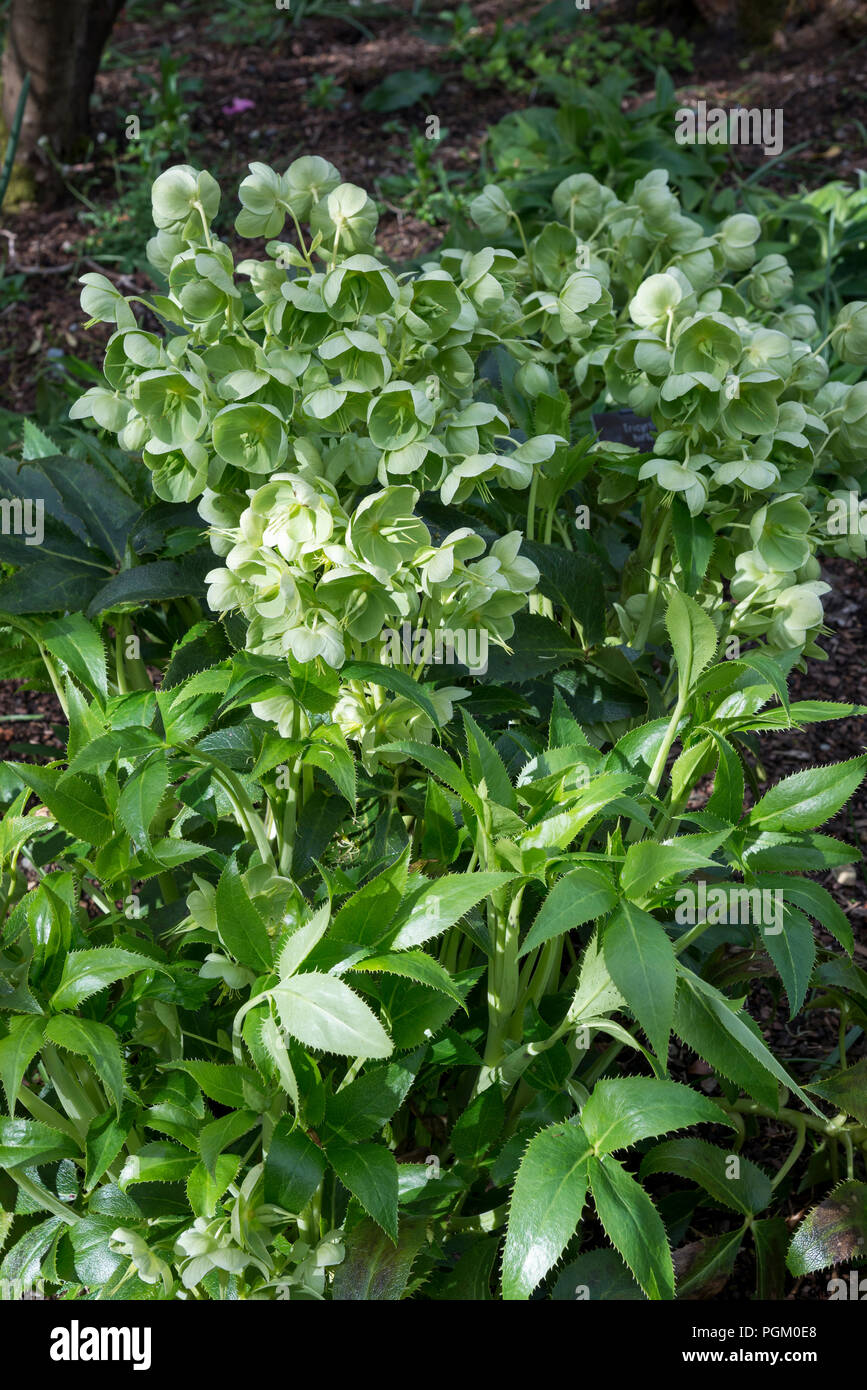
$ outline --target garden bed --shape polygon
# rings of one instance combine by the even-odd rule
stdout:
[[[1,964],[0,1278],[41,1278],[64,1299],[821,1300],[862,1261],[867,1229],[867,943],[864,571],[867,318],[859,73],[864,38],[850,6],[787,24],[756,50],[700,29],[642,27],[642,6],[610,5],[579,43],[527,4],[483,1],[473,11],[337,6],[301,20],[197,5],[126,8],[97,81],[93,140],[54,208],[10,215],[0,301],[0,358],[10,370],[0,423],[0,753]],[[674,144],[675,112],[696,99],[785,108],[785,155]]]

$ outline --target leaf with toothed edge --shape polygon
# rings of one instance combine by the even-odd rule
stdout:
[[[561,1123],[544,1128],[529,1141],[518,1171],[510,1205],[507,1235],[503,1258],[502,1290],[504,1300],[528,1299],[536,1287],[561,1257],[578,1224],[585,1201],[588,1182],[587,1165],[592,1149],[583,1129],[576,1123]]]
[[[674,1270],[666,1230],[656,1208],[645,1190],[609,1153],[599,1159],[591,1157],[589,1166],[590,1184],[598,1217],[612,1243],[619,1252],[648,1297],[653,1300],[674,1299]]]
[[[749,812],[749,825],[767,830],[809,830],[826,822],[841,809],[861,784],[867,771],[867,756],[862,755],[847,761],[806,769],[783,779],[768,791]]]
[[[595,1086],[581,1113],[581,1123],[596,1155],[632,1146],[642,1140],[701,1123],[723,1124],[734,1127],[719,1106],[699,1092],[677,1082],[648,1077],[625,1077],[600,1080]]]
[[[757,1100],[775,1110],[778,1104],[778,1082],[795,1094],[816,1116],[822,1113],[779,1063],[739,1011],[735,1012],[723,996],[699,977],[678,966],[679,980],[675,1003],[674,1032],[722,1075],[733,1081]]]
[[[792,1240],[786,1261],[789,1272],[796,1276],[802,1276],[835,1264],[864,1261],[867,1256],[867,1183],[855,1180],[847,1180],[838,1185],[825,1200],[812,1210],[799,1227]]]

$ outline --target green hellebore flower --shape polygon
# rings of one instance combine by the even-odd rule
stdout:
[[[708,497],[708,484],[700,470],[706,456],[700,455],[684,462],[666,458],[653,458],[644,463],[639,470],[639,479],[654,478],[665,491],[682,494],[691,515],[697,515],[702,509]]]
[[[321,359],[347,379],[360,382],[368,391],[380,390],[390,378],[392,369],[388,356],[378,339],[371,333],[347,328],[326,338],[320,345],[318,350]]]
[[[329,257],[335,247],[338,252],[350,255],[367,250],[371,244],[378,220],[378,214],[375,205],[364,190],[352,183],[341,183],[313,206],[309,218],[311,230],[321,235],[323,244],[322,250]]]
[[[668,170],[656,169],[651,171],[635,184],[629,202],[638,206],[645,224],[652,233],[663,236],[679,216],[680,206],[678,199],[668,186]]]
[[[793,364],[788,383],[789,388],[811,393],[819,390],[827,381],[830,369],[828,364],[821,355],[816,355],[807,343],[793,340],[792,345]]]
[[[350,519],[346,533],[346,546],[357,557],[387,572],[394,572],[403,561],[410,560],[420,548],[430,546],[430,536],[425,524],[412,512],[420,493],[406,484],[382,490],[363,499]]]
[[[556,396],[557,382],[551,372],[539,362],[531,360],[521,365],[515,373],[514,381],[516,389],[524,395],[534,399],[540,395]]]
[[[741,435],[770,436],[776,428],[779,418],[778,396],[783,389],[784,383],[774,371],[753,370],[739,376],[736,394],[725,393],[722,421],[730,437],[737,438]]]
[[[778,317],[778,321],[783,332],[792,339],[808,340],[818,335],[818,327],[814,313],[810,306],[802,304],[790,305],[782,311]]]
[[[253,984],[256,977],[254,972],[236,963],[221,953],[208,953],[198,973],[200,978],[221,980],[230,990],[240,990]]]
[[[714,471],[715,480],[720,485],[738,483],[746,490],[762,490],[770,487],[780,479],[779,469],[775,465],[764,459],[743,457],[717,466]]]
[[[867,365],[867,301],[854,301],[840,308],[834,327],[832,339],[834,346],[841,361],[861,365]]]
[[[437,412],[437,401],[429,398],[424,389],[410,382],[398,380],[389,382],[370,403],[367,414],[367,424],[370,438],[378,448],[393,451],[422,439],[429,433],[435,423]]]
[[[109,1237],[108,1246],[111,1253],[124,1255],[131,1260],[142,1283],[152,1285],[162,1281],[164,1291],[168,1293],[172,1284],[172,1277],[169,1265],[152,1252],[142,1237],[137,1233],[118,1226]]]
[[[276,642],[284,654],[290,653],[300,663],[304,664],[320,658],[333,669],[339,669],[347,658],[344,635],[333,615],[324,610],[305,606],[303,613],[289,625],[281,624],[278,631],[276,625],[270,630],[262,629],[269,654],[276,654]],[[251,626],[254,641],[257,631]]]
[[[598,277],[588,271],[578,271],[569,276],[559,293],[557,300],[559,320],[564,332],[570,336],[577,336],[591,326],[611,308],[611,297]]]
[[[551,200],[555,214],[560,221],[567,222],[570,228],[583,236],[589,236],[595,229],[606,211],[619,205],[619,200],[611,189],[601,184],[588,172],[568,176],[554,190]]]
[[[810,544],[808,536],[812,520],[810,512],[798,499],[796,494],[785,494],[758,509],[751,518],[749,525],[750,535],[760,556],[772,569],[793,571],[798,569],[806,563],[810,555]]]
[[[461,287],[481,313],[492,313],[502,306],[508,294],[512,292],[518,259],[509,251],[486,247],[476,253],[466,252],[461,261]]]
[[[531,242],[532,265],[548,288],[556,292],[560,290],[568,276],[577,269],[578,240],[574,232],[558,223],[549,223]]]
[[[165,366],[165,360],[162,341],[157,335],[136,328],[121,330],[111,336],[107,345],[103,367],[105,378],[114,389],[122,389],[139,372],[145,370],[155,370]]]
[[[254,474],[270,473],[279,467],[286,457],[288,450],[288,443],[280,415],[274,408],[261,403],[238,403],[226,406],[214,416],[212,424],[212,441],[217,454],[228,463]]]
[[[248,165],[250,172],[242,181],[239,187],[239,198],[243,207],[236,219],[235,226],[239,235],[247,237],[263,236],[271,238],[279,236],[284,226],[286,215],[286,201],[288,192],[285,177],[278,174],[271,167],[260,162],[253,162]]]
[[[448,584],[454,574],[463,569],[467,562],[483,554],[485,550],[484,540],[470,528],[461,528],[448,534],[439,547],[418,554],[415,561],[421,577],[421,586],[424,593],[430,597],[435,587]]]
[[[201,382],[191,372],[169,369],[144,372],[130,387],[128,393],[140,415],[145,419],[153,435],[162,443],[174,448],[179,448],[200,436],[206,427],[208,415]]]
[[[167,279],[175,257],[186,248],[186,242],[178,233],[164,228],[159,230],[147,243],[146,250],[147,259],[154,268]]]
[[[512,531],[494,541],[486,558],[488,566],[486,573],[487,582],[494,582],[496,588],[504,588],[513,593],[528,593],[537,587],[540,576],[537,566],[526,557],[519,554],[523,537],[520,531]],[[481,572],[485,567],[486,561],[481,561],[477,564],[471,564],[467,567],[471,573]],[[489,562],[494,562],[495,568]]]
[[[242,607],[267,619],[284,617],[297,609],[299,598],[296,582],[287,565],[273,552],[252,544],[240,543],[235,545],[226,558],[226,568],[246,587]],[[230,593],[227,583],[217,571],[219,577],[214,581],[217,586],[223,585]],[[219,608],[215,611],[226,611]]]
[[[377,467],[382,454],[373,441],[363,436],[360,437],[350,432],[329,450],[325,460],[324,475],[332,484],[336,484],[344,475],[357,486],[366,486],[371,483],[377,475]]]
[[[788,376],[792,365],[792,342],[786,334],[773,329],[761,327],[757,329],[750,338],[744,354],[745,361],[756,369],[766,368],[784,378]]]
[[[749,279],[749,295],[752,302],[759,308],[771,308],[783,301],[791,292],[793,285],[793,272],[783,255],[773,254],[765,257],[754,266]]]
[[[341,322],[356,322],[363,314],[378,316],[392,310],[399,298],[399,288],[391,272],[372,255],[359,254],[350,256],[326,275],[322,287],[322,300],[331,316]]]
[[[300,564],[304,568],[315,568],[319,562],[318,553],[334,534],[336,525],[343,526],[345,517],[339,505],[336,491],[322,479],[317,490],[301,477],[291,474],[278,474],[252,494],[249,510],[263,523],[262,542],[278,551],[288,563]]]
[[[215,492],[210,488],[205,488],[197,507],[199,515],[212,528],[210,536],[212,547],[218,555],[227,555],[235,542],[234,534],[248,501],[246,496]]]
[[[791,572],[787,570],[779,570],[767,563],[758,550],[743,551],[735,558],[735,574],[730,582],[730,591],[733,598],[737,603],[741,603],[751,595],[755,595],[757,599],[767,598],[781,591],[791,583]]]
[[[192,877],[197,887],[187,895],[187,904],[188,912],[196,928],[217,935],[216,888],[206,880],[193,873]]]
[[[776,598],[774,606],[774,619],[768,631],[768,641],[785,651],[804,647],[809,635],[822,626],[824,614],[820,595],[830,590],[830,585],[818,582],[790,586]]]
[[[151,192],[153,221],[158,228],[186,232],[186,224],[199,215],[197,205],[201,205],[206,221],[211,222],[219,211],[220,197],[219,185],[207,171],[197,171],[190,165],[178,165],[165,170],[154,181]]]
[[[731,269],[738,271],[748,269],[755,259],[754,247],[761,235],[761,224],[752,214],[739,213],[726,218],[721,226],[718,239],[726,265]]]
[[[716,244],[712,238],[703,238],[677,256],[676,266],[687,278],[695,291],[700,292],[713,284],[717,271],[715,252]]]
[[[407,306],[399,312],[410,332],[418,341],[433,342],[439,341],[465,318],[470,328],[474,326],[477,317],[475,311],[459,290],[451,276],[445,270],[431,270],[423,273],[410,284]]]
[[[681,285],[675,277],[666,273],[652,275],[643,281],[628,306],[629,317],[639,328],[650,328],[664,324],[673,313],[683,296]]]
[[[191,501],[202,493],[207,483],[209,467],[209,453],[197,439],[185,444],[179,449],[174,449],[153,439],[143,450],[143,460],[152,471],[152,485],[157,496],[168,502],[180,503]]]
[[[499,236],[507,231],[512,210],[507,197],[497,185],[487,184],[483,189],[482,193],[473,198],[469,207],[469,214],[471,219],[485,236]]]
[[[673,373],[666,378],[659,391],[659,413],[666,422],[673,421],[694,423],[709,431],[715,423],[720,413],[720,381],[706,372],[692,372],[683,374]]]
[[[862,381],[850,386],[843,402],[843,409],[840,416],[840,430],[839,445],[843,447],[838,451],[845,462],[856,463],[863,459],[867,446],[867,381]]]
[[[387,624],[389,618],[399,616],[400,620],[409,615],[409,604],[394,586],[394,577],[390,588],[379,572],[357,565],[334,567],[322,577],[316,591],[317,599],[327,607],[347,633],[357,641],[366,642],[376,637]]]
[[[223,1230],[224,1223],[220,1220],[209,1223],[203,1218],[196,1218],[193,1226],[179,1236],[175,1242],[175,1254],[180,1258],[186,1257],[181,1267],[181,1279],[185,1288],[194,1288],[213,1268],[232,1274],[241,1274],[247,1266],[252,1264],[267,1277],[268,1268],[261,1260],[232,1243]]]
[[[336,168],[327,160],[319,156],[303,156],[292,162],[285,173],[286,200],[299,221],[307,220],[314,206],[323,200],[340,185],[340,176]]]
[[[722,380],[742,357],[743,345],[735,322],[726,314],[717,312],[693,315],[679,324],[676,331],[672,365],[676,372],[705,371]]]

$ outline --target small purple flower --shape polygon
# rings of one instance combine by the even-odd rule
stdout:
[[[232,116],[240,114],[255,107],[255,102],[245,98],[234,97],[229,104],[222,106],[221,110],[223,115]]]

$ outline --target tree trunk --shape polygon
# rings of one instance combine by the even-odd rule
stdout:
[[[2,61],[2,118],[6,132],[11,129],[24,76],[29,71],[31,82],[15,161],[29,165],[40,182],[52,183],[50,163],[39,153],[39,142],[44,136],[59,159],[64,161],[79,152],[89,130],[89,103],[102,52],[124,0],[11,0],[7,25],[7,39]]]

